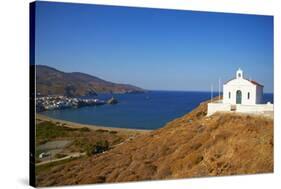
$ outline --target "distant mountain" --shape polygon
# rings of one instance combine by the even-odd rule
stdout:
[[[91,75],[83,73],[77,72],[66,73],[50,67],[43,65],[36,65],[36,93],[42,95],[57,95],[76,96],[80,96],[99,93],[103,92],[122,93],[133,93],[144,92],[144,90],[138,87],[132,85],[126,84],[119,84],[107,81]]]

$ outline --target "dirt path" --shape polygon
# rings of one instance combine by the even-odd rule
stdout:
[[[67,156],[61,158],[48,160],[46,161],[41,162],[36,164],[36,166],[44,165],[50,163],[56,162],[68,159],[73,158],[84,156],[87,154],[85,152],[83,153],[76,152],[78,153],[74,153],[70,154]]]

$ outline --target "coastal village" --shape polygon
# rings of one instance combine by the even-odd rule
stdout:
[[[50,110],[62,109],[71,108],[77,108],[87,106],[94,106],[107,104],[116,104],[118,100],[113,97],[106,101],[107,100],[102,100],[95,98],[84,99],[82,98],[75,98],[59,95],[58,96],[54,95],[53,96],[49,96],[39,97],[36,98],[36,111],[39,112]]]

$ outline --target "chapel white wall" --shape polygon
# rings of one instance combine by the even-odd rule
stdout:
[[[223,103],[230,104],[236,104],[236,93],[239,89],[242,93],[242,102],[240,103],[247,105],[252,105],[256,104],[257,99],[256,98],[257,90],[255,85],[246,80],[242,79],[235,79],[223,85]],[[229,100],[229,91],[231,93],[231,97]],[[248,91],[250,93],[250,97],[248,100]]]

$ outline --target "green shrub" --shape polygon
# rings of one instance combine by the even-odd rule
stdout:
[[[109,148],[109,144],[107,140],[102,140],[104,141],[98,141],[96,144],[92,145],[88,145],[87,148],[86,152],[88,156],[96,154],[101,153],[108,150]]]
[[[117,131],[109,131],[110,134],[117,134]]]
[[[80,128],[79,131],[84,132],[89,132],[91,130],[87,127],[82,127],[84,128]]]
[[[99,133],[108,132],[108,130],[102,129],[97,129],[96,132],[101,132]]]

